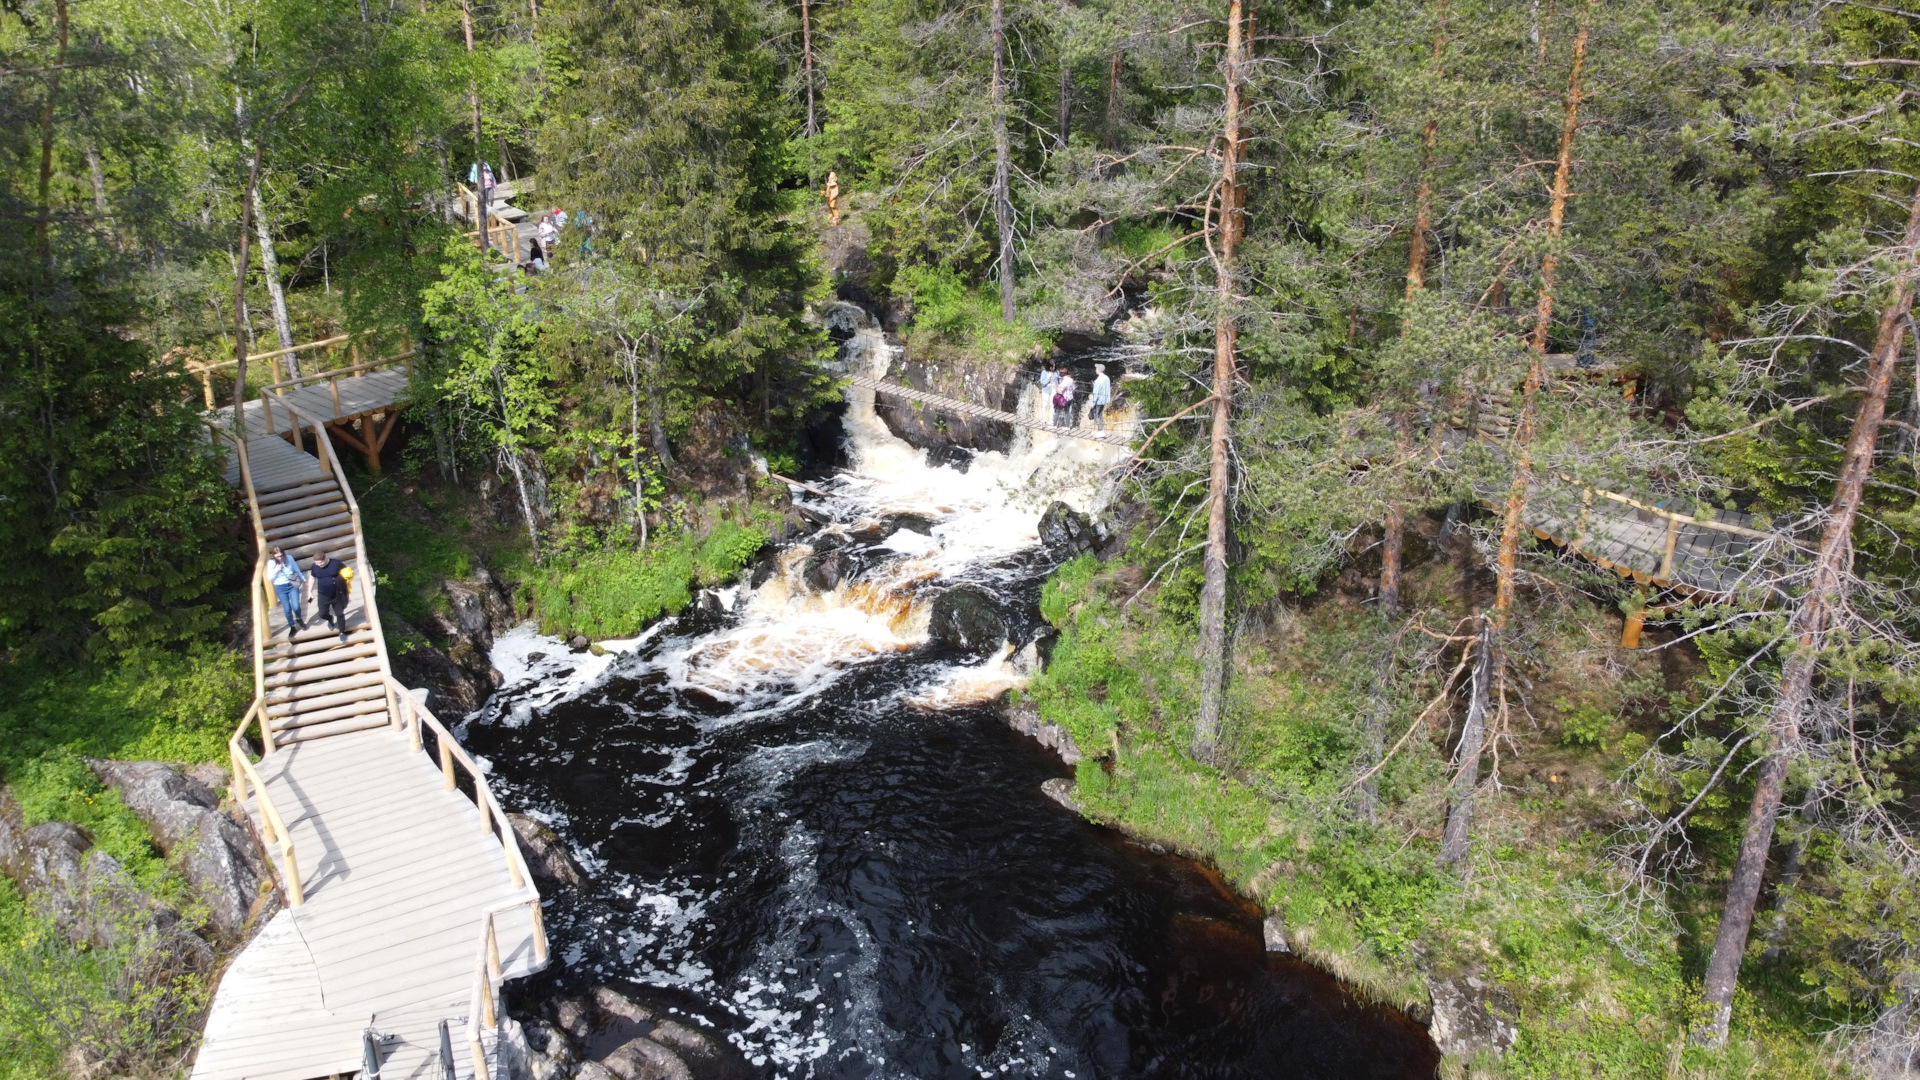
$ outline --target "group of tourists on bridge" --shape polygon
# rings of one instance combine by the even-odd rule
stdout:
[[[1051,406],[1053,427],[1071,429],[1078,425],[1076,402],[1077,386],[1069,366],[1048,359],[1039,375],[1039,386],[1043,408]],[[1112,385],[1104,363],[1095,363],[1095,374],[1087,401],[1088,409],[1087,417],[1097,430],[1104,430],[1104,413],[1113,400]]]

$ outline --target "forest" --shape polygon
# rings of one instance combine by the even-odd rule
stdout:
[[[148,889],[181,898],[180,878],[86,758],[218,761],[250,691],[234,628],[254,556],[206,416],[279,380],[411,349],[411,407],[364,503],[396,506],[391,618],[427,626],[439,581],[485,563],[550,631],[622,637],[732,575],[779,532],[777,512],[718,494],[712,478],[751,458],[790,478],[833,467],[818,442],[842,395],[823,309],[838,300],[868,307],[913,354],[1032,372],[1060,350],[1126,339],[1143,359],[1121,389],[1149,423],[1110,482],[1119,554],[1062,564],[1040,598],[1058,637],[1048,666],[1012,703],[1068,730],[1081,752],[1073,795],[1083,814],[1202,861],[1287,925],[1297,953],[1418,1019],[1440,985],[1473,985],[1515,1037],[1443,1048],[1453,1076],[1910,1076],[1920,1065],[1920,762],[1920,335],[1920,5],[1904,0],[1208,0],[8,0],[0,14],[0,676],[0,818],[79,822]],[[211,970],[166,933],[99,947],[76,941],[13,886],[0,886],[0,1076],[185,1075]],[[1670,570],[1676,521],[1720,529],[1708,582],[1608,563],[1588,527],[1609,504],[1665,529]],[[461,202],[486,184],[519,185],[534,213],[563,212],[537,272],[514,271]]]

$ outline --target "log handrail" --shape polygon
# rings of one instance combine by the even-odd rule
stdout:
[[[467,1033],[475,1080],[490,1080],[482,1034],[487,1029],[497,1029],[501,1008],[498,991],[503,970],[499,953],[495,918],[524,905],[528,907],[534,928],[535,959],[543,964],[546,958],[546,947],[537,892],[530,895],[489,908],[481,915],[474,983],[467,1016]]]
[[[298,864],[295,843],[276,806],[265,783],[248,757],[244,736],[248,728],[258,717],[267,754],[273,750],[262,699],[257,697],[229,739],[230,763],[234,773],[233,796],[237,804],[244,804],[250,787],[257,800],[262,822],[266,827],[264,841],[279,848],[283,865],[283,883],[289,908],[296,908],[304,904],[304,888]]]
[[[376,360],[363,362],[344,368],[327,370],[299,376],[293,379],[267,384],[259,388],[262,393],[289,388],[298,388],[317,382],[335,380],[368,371],[382,369],[411,360],[417,354],[415,349],[409,348],[400,352]]]
[[[425,753],[424,730],[430,730],[435,737],[444,786],[457,790],[451,770],[455,764],[466,772],[475,787],[474,801],[480,812],[483,830],[498,837],[508,864],[509,874],[516,887],[532,888],[530,871],[519,848],[517,838],[478,764],[431,711],[417,701],[401,683],[389,677],[386,681],[389,692],[397,699],[403,720],[402,729],[409,735],[409,745],[417,752]],[[544,936],[537,947],[544,955]]]

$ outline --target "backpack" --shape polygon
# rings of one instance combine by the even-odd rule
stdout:
[[[354,576],[354,572],[352,566],[343,564],[340,572],[340,576],[343,582],[349,586],[351,586]]]
[[[1066,393],[1063,390],[1054,394],[1053,399],[1053,405],[1057,408],[1065,408],[1069,403]]]

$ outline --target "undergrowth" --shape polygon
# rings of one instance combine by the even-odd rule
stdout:
[[[915,266],[902,269],[894,281],[894,291],[911,297],[913,304],[911,339],[916,355],[927,356],[953,351],[971,358],[995,359],[1016,364],[1046,349],[1049,337],[1020,320],[1009,323],[1002,319],[997,284],[990,281],[976,286],[969,283],[951,268]]]
[[[677,614],[691,603],[693,588],[719,585],[735,577],[768,540],[768,523],[756,516],[745,522],[722,518],[703,537],[687,530],[654,537],[644,550],[589,535],[578,538],[550,555],[546,564],[525,570],[521,590],[530,597],[543,633],[566,635],[582,634],[595,639],[631,637],[660,616]]]
[[[1634,681],[1536,688],[1541,727],[1515,733],[1507,754],[1555,762],[1554,772],[1595,778],[1598,788],[1545,787],[1518,773],[1503,773],[1511,785],[1481,798],[1472,870],[1458,876],[1435,865],[1447,774],[1445,731],[1412,723],[1436,689],[1432,673],[1394,672],[1386,623],[1371,612],[1326,603],[1304,612],[1281,610],[1270,627],[1242,635],[1223,724],[1227,768],[1201,766],[1188,755],[1199,677],[1191,625],[1131,598],[1138,579],[1084,557],[1063,565],[1042,591],[1042,614],[1062,632],[1047,668],[1026,690],[1044,719],[1067,727],[1084,756],[1077,766],[1075,799],[1089,816],[1215,865],[1242,892],[1284,917],[1295,949],[1372,998],[1425,1014],[1428,977],[1481,977],[1510,995],[1522,1035],[1504,1059],[1450,1063],[1449,1069],[1499,1077],[1800,1077],[1843,1072],[1820,1037],[1834,1019],[1813,1012],[1793,970],[1784,963],[1749,962],[1728,1049],[1714,1053],[1688,1044],[1702,957],[1683,929],[1652,939],[1624,941],[1608,936],[1603,896],[1609,873],[1604,786],[1645,739],[1621,728],[1619,694]],[[1392,740],[1413,727],[1414,733],[1372,778],[1370,797],[1355,789],[1371,721]],[[1575,618],[1550,645],[1569,658],[1581,647]],[[1699,898],[1680,893],[1670,903],[1682,912]]]

